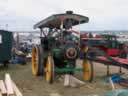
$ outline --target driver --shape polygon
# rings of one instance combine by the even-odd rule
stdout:
[[[72,19],[67,19],[67,21],[66,19],[64,23],[65,31],[63,31],[64,41],[65,41],[69,40],[70,42],[70,40],[76,42],[78,41],[78,38],[73,34],[72,29]]]
[[[68,29],[72,29],[72,20],[70,19],[66,19],[64,24],[65,28],[65,29],[70,30]]]
[[[63,33],[64,36],[72,35],[71,34],[70,30],[72,29],[72,20],[70,19],[66,19],[64,23],[65,31]]]

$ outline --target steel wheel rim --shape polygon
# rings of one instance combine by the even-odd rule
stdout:
[[[83,63],[83,74],[84,80],[89,81],[91,81],[92,77],[92,68],[91,61],[89,60],[84,60]]]
[[[51,79],[51,62],[52,64],[51,57],[49,55],[46,63],[46,81],[48,81],[48,83]]]
[[[37,50],[34,46],[32,49],[32,71],[33,75],[36,75],[37,74],[38,66],[38,55]]]

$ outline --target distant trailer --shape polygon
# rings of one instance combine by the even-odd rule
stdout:
[[[11,61],[11,57],[12,55],[11,56],[12,51],[11,53],[13,41],[13,36],[12,32],[3,30],[0,30],[0,63],[3,63],[5,67],[6,66],[7,66],[9,62],[10,59]]]

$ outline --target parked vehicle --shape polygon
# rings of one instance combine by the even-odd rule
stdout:
[[[3,30],[0,30],[0,62],[4,64],[4,66],[7,66],[9,62],[10,59],[11,61],[11,55],[12,57],[11,53],[13,41],[13,36],[12,32]]]
[[[101,50],[107,54],[107,55],[115,57],[118,56],[121,58],[127,58],[128,51],[128,47],[126,43],[121,42],[117,40],[117,36],[115,35],[105,34],[94,36],[96,37],[91,36],[91,37],[86,35],[85,33],[83,37],[82,38],[82,39],[84,42],[89,44],[90,46],[95,47],[100,50]]]

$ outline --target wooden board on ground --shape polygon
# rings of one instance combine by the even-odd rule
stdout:
[[[16,95],[17,96],[24,96],[22,94],[14,82],[12,80],[12,85],[15,93]]]
[[[77,87],[85,84],[86,83],[76,78],[69,74],[66,74],[64,80],[64,86],[66,86]]]
[[[0,92],[0,96],[8,96],[6,95],[2,95],[1,90]]]
[[[11,78],[9,74],[5,74],[5,83],[7,90],[7,95],[10,96],[15,96],[14,93],[13,89],[12,82]]]
[[[1,93],[3,96],[7,96],[7,91],[3,80],[0,80],[0,89]],[[0,94],[0,96],[1,96],[1,95]]]
[[[51,93],[50,96],[62,96],[58,93]]]
[[[9,74],[5,74],[5,82],[4,80],[0,80],[0,96],[24,96],[22,94],[16,85],[11,79],[10,75]]]

